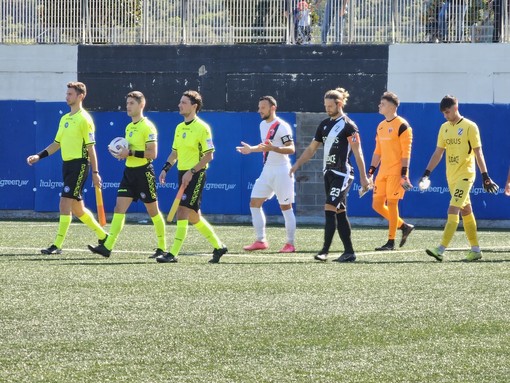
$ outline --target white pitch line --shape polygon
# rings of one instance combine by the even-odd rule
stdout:
[[[239,258],[262,259],[278,259],[282,260],[303,259],[313,259],[314,255],[313,253],[301,253],[297,252],[292,254],[283,254],[251,253],[227,253],[224,257],[226,259],[234,257]],[[417,249],[410,250],[378,251],[355,252],[357,256],[382,255],[395,255],[421,252],[425,253],[425,250]],[[0,249],[0,253],[11,250],[20,250],[28,252],[32,252],[36,255],[42,255],[40,252],[41,248],[29,247],[8,247],[2,246]],[[117,250],[117,249],[112,252],[112,258],[114,259],[115,254],[132,254],[143,255],[143,256],[152,254],[152,251],[122,250]],[[73,253],[85,253],[94,256],[99,256],[84,248],[63,248],[63,255],[70,255]],[[185,253],[178,256],[184,258],[194,256],[211,256],[211,253],[193,253],[189,254]],[[489,247],[487,250],[508,250],[510,254],[510,246]],[[334,253],[330,253],[328,258],[333,259],[341,255],[340,251]],[[449,251],[468,251],[470,248],[450,248]]]

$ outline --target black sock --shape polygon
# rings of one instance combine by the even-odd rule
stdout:
[[[325,211],[325,217],[324,240],[324,244],[321,253],[328,253],[335,233],[336,227],[335,216],[335,212],[333,211]]]
[[[351,227],[345,211],[340,213],[336,214],[338,228],[338,232],[341,240],[344,246],[345,253],[354,253],[354,251],[351,239]]]

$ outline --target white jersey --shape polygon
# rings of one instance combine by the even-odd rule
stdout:
[[[288,142],[293,141],[292,134],[292,129],[288,123],[276,116],[276,119],[270,122],[266,122],[265,120],[261,121],[260,126],[261,142],[271,141],[273,146],[282,147]],[[274,166],[277,165],[286,165],[290,164],[290,160],[289,155],[278,153],[272,151],[264,153],[264,165]]]

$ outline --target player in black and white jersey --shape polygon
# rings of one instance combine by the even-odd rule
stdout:
[[[359,132],[356,124],[344,114],[343,109],[350,94],[343,87],[326,92],[324,99],[325,110],[329,118],[321,122],[318,127],[314,138],[290,170],[290,174],[295,173],[301,166],[312,158],[322,143],[324,147],[323,170],[326,195],[326,202],[324,207],[326,223],[325,222],[324,244],[321,250],[314,258],[320,261],[326,261],[336,228],[344,247],[344,253],[334,261],[341,262],[354,262],[356,258],[351,239],[351,228],[346,212],[347,203],[346,197],[354,178],[354,170],[350,162],[351,153],[354,154],[360,177],[360,183],[364,189],[370,184],[365,171],[365,164],[361,146]]]

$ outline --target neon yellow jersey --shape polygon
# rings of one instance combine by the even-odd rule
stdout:
[[[129,149],[133,151],[145,151],[147,143],[156,142],[157,144],[157,130],[155,125],[145,117],[135,123],[132,122],[126,126],[125,137],[129,144]],[[152,161],[146,158],[140,158],[132,156],[128,156],[126,160],[126,167],[137,167],[145,165]]]
[[[463,118],[455,126],[449,122],[445,122],[441,127],[438,135],[437,146],[446,150],[446,171],[447,179],[449,183],[453,182],[461,178],[466,178],[473,179],[476,174],[475,158],[473,149],[482,146],[478,127],[473,121]]]
[[[209,125],[198,117],[189,123],[183,122],[178,124],[175,131],[174,140],[171,148],[177,152],[178,165],[178,170],[188,170],[196,165],[200,161],[204,154],[215,150],[212,138],[211,130]]]
[[[87,146],[95,144],[95,127],[92,118],[87,111],[81,109],[72,115],[70,113],[66,114],[61,118],[58,130],[56,135],[54,141],[60,144],[61,154],[63,160],[66,161],[83,158],[88,159],[88,155]]]

